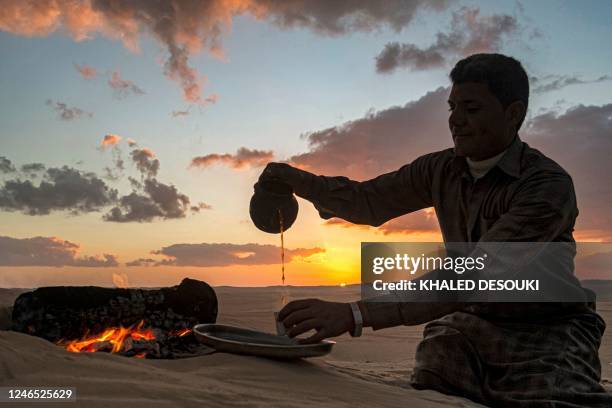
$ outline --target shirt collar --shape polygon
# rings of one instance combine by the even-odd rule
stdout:
[[[495,166],[498,167],[507,174],[515,178],[520,178],[521,160],[523,143],[518,135],[517,135],[508,147],[505,153]],[[460,156],[455,156],[453,160],[453,167],[457,170],[466,174],[466,176],[470,172],[465,158]]]
[[[521,160],[523,144],[518,134],[513,141],[507,149],[504,155],[496,165],[498,167],[507,174],[515,178],[520,178]]]

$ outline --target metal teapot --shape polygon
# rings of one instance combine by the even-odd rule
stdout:
[[[257,182],[254,186],[254,193],[250,201],[249,212],[251,219],[257,228],[268,233],[281,233],[281,220],[282,222],[282,230],[285,231],[291,227],[297,217],[299,207],[291,186],[281,181],[266,180]]]

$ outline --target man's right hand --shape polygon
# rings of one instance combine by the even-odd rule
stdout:
[[[260,176],[258,181],[281,181],[290,184],[291,174],[295,169],[291,166],[285,163],[271,162],[266,165],[266,166]]]
[[[258,181],[278,181],[283,182],[291,186],[295,193],[299,193],[300,187],[304,185],[308,177],[313,175],[312,174],[294,167],[286,163],[270,162],[266,166],[260,176]]]

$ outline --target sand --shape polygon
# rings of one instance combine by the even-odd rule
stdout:
[[[346,336],[339,337],[332,353],[324,357],[294,362],[283,362],[254,357],[217,353],[201,357],[177,360],[142,360],[101,353],[69,353],[45,340],[15,332],[0,330],[0,385],[5,386],[73,386],[77,388],[77,403],[69,406],[108,407],[255,407],[259,406],[276,407],[481,407],[466,399],[451,397],[432,391],[418,391],[410,388],[408,383],[416,346],[421,336],[422,327],[396,327],[376,332],[366,329],[363,337],[356,339]],[[216,289],[219,299],[219,323],[241,326],[270,332],[274,332],[273,311],[279,307],[280,288],[235,288],[221,287]],[[358,288],[311,287],[290,289],[291,299],[314,297],[332,300],[353,300],[359,297]],[[603,381],[608,390],[612,390],[612,331],[607,331],[600,352]],[[22,290],[0,289],[0,329],[7,327],[8,319],[7,307]],[[612,303],[601,303],[597,306],[607,322],[612,322]],[[65,404],[44,406],[68,406]],[[27,404],[14,404],[21,407]]]

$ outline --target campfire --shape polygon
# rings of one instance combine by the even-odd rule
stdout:
[[[115,327],[104,330],[102,333],[94,335],[87,335],[80,339],[76,340],[61,340],[56,343],[64,348],[68,351],[77,353],[84,352],[104,352],[115,353],[130,357],[143,358],[157,358],[168,357],[168,353],[163,353],[165,343],[172,343],[175,347],[181,343],[182,348],[193,342],[191,338],[192,330],[188,328],[170,331],[166,337],[160,329],[144,328],[144,319],[137,324],[129,327]],[[184,337],[186,339],[176,339]]]
[[[13,329],[19,331],[44,338],[72,352],[104,352],[139,358],[181,358],[208,354],[213,351],[200,343],[190,328],[199,323],[215,323],[217,312],[217,300],[213,289],[204,282],[185,278],[179,286],[157,289],[140,289],[85,287],[49,287],[22,294],[15,302],[12,319]]]

